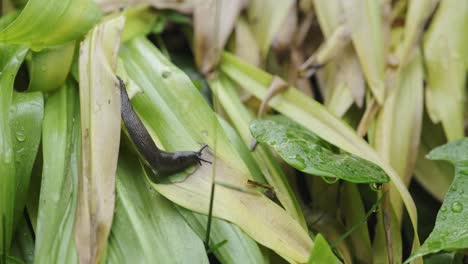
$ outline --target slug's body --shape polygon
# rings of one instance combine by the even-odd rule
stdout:
[[[201,165],[201,161],[212,163],[201,158],[201,154],[206,145],[197,152],[191,151],[167,152],[159,149],[154,142],[142,122],[134,111],[127,93],[124,82],[118,77],[121,94],[121,113],[124,124],[132,141],[140,153],[158,175],[159,176],[168,176],[184,170],[189,167],[197,164],[197,163]]]

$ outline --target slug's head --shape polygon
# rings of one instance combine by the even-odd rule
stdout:
[[[202,153],[205,148],[209,146],[205,145],[197,152],[193,151],[180,151],[173,153],[173,157],[172,158],[175,163],[181,166],[188,166],[193,165],[197,163],[202,166],[202,162],[205,162],[210,164],[213,162],[203,159],[202,157]]]

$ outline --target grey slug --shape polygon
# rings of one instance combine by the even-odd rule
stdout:
[[[202,152],[208,145],[203,146],[198,152],[190,151],[167,152],[159,149],[154,142],[142,122],[134,111],[127,93],[125,85],[122,79],[118,77],[121,94],[121,115],[125,126],[132,141],[140,153],[158,175],[164,177],[180,172],[193,165],[199,164],[203,161],[208,163],[212,163],[201,158]]]

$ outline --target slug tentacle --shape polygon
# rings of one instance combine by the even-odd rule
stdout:
[[[124,82],[121,78],[117,76],[119,83],[121,94],[121,113],[124,124],[132,141],[136,147],[138,151],[158,175],[163,176],[168,176],[184,170],[189,167],[197,164],[202,165],[202,161],[211,164],[211,161],[206,160],[201,157],[203,150],[209,146],[205,144],[198,152],[190,151],[167,152],[159,149],[154,142],[140,119],[134,110],[129,99]]]

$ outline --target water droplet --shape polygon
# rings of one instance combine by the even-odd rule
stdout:
[[[17,133],[15,134],[17,141],[21,142],[25,141],[26,137],[24,132],[23,130],[19,130],[15,132]]]
[[[463,211],[463,204],[457,201],[456,201],[452,203],[451,208],[452,212],[458,213],[462,211]]]
[[[457,190],[457,186],[456,185],[452,185],[450,189],[452,190],[450,191],[456,191]]]
[[[372,183],[371,185],[370,183],[370,187],[373,191],[377,191],[381,190],[381,189],[383,185],[384,184],[378,183]]]
[[[338,178],[336,177],[322,177],[322,178],[325,182],[329,184],[333,184],[337,182],[338,182]]]
[[[171,74],[171,72],[169,71],[163,71],[162,73],[162,77],[165,79],[169,77]]]
[[[13,150],[10,148],[8,148],[4,153],[3,159],[4,163],[7,163],[8,164],[12,162],[13,158]]]
[[[447,211],[447,207],[446,206],[442,206],[440,210],[442,212],[443,212]]]
[[[206,130],[202,130],[201,132],[202,136],[207,137],[208,135],[208,131]]]
[[[306,167],[304,159],[299,155],[296,155],[290,159],[290,165],[299,170],[301,170],[305,168]]]
[[[445,215],[441,215],[441,220],[446,220],[446,216]]]
[[[459,191],[459,194],[463,194],[464,192],[463,188],[462,190],[461,188]]]

